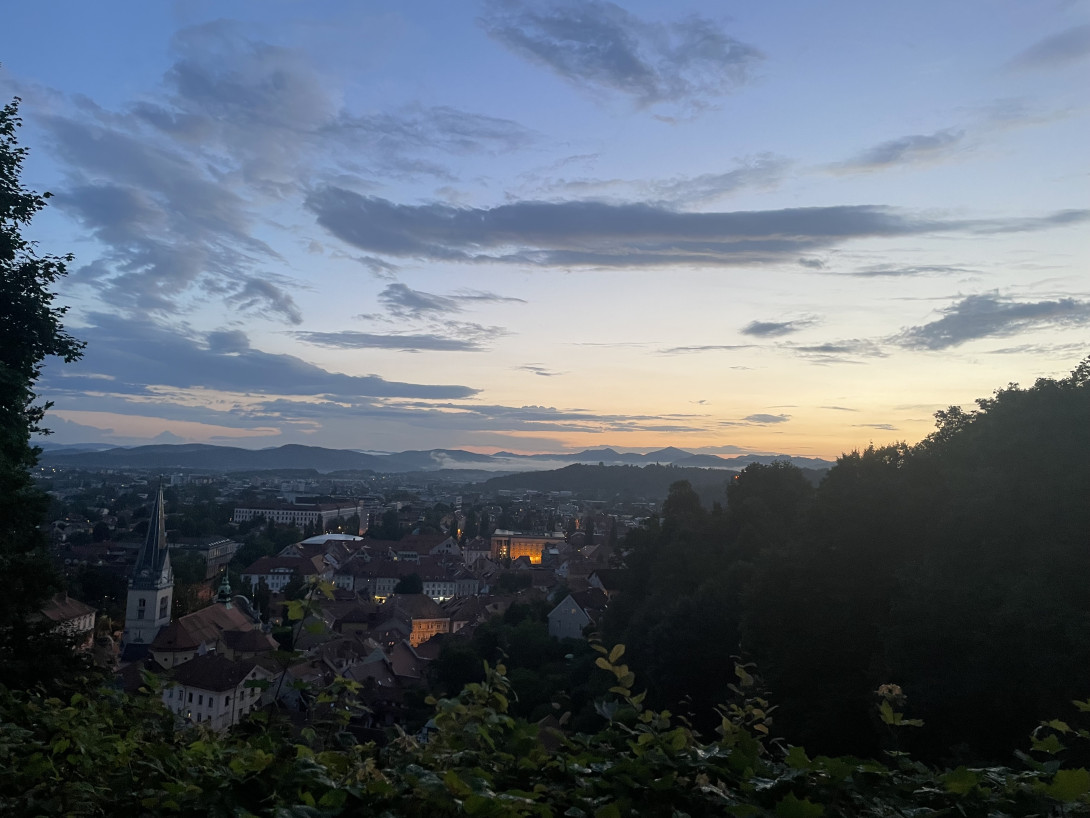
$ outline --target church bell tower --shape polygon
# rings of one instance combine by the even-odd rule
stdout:
[[[138,557],[128,592],[124,635],[123,642],[125,646],[146,645],[153,641],[161,628],[170,623],[173,591],[173,575],[167,547],[163,490],[161,480],[153,507],[146,538]]]

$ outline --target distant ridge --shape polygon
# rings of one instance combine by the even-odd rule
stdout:
[[[49,449],[39,458],[43,465],[90,469],[185,470],[228,472],[307,469],[325,473],[337,471],[367,471],[379,473],[446,472],[453,470],[476,470],[497,473],[512,473],[548,470],[563,464],[648,465],[653,464],[731,470],[739,470],[752,463],[767,463],[784,460],[803,468],[824,469],[832,467],[832,462],[819,459],[772,455],[746,455],[728,458],[704,454],[695,454],[671,447],[648,453],[621,452],[607,448],[572,453],[521,455],[503,451],[490,455],[455,449],[416,450],[386,454],[371,454],[350,450],[293,444],[257,450],[205,444],[159,444],[125,448],[119,447],[89,452],[91,445]]]

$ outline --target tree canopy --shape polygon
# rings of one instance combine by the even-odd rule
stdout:
[[[21,185],[21,172],[27,149],[18,145],[17,132],[20,124],[17,98],[0,109],[0,576],[4,577],[5,591],[0,597],[0,682],[17,685],[32,684],[44,670],[48,676],[50,659],[63,660],[65,652],[49,648],[58,639],[32,620],[47,596],[60,586],[47,558],[38,528],[49,501],[34,485],[29,472],[36,464],[39,451],[31,442],[32,434],[46,432],[41,424],[49,403],[36,403],[35,385],[46,357],[55,356],[69,363],[80,356],[83,345],[65,332],[61,321],[66,308],[55,305],[54,284],[65,275],[69,257],[43,254],[22,234],[34,215],[44,207],[49,194],[37,194]]]

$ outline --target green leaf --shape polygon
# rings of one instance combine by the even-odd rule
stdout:
[[[448,770],[444,776],[443,780],[448,789],[457,797],[464,797],[472,795],[472,789],[452,770]]]
[[[609,662],[614,664],[620,660],[625,651],[625,645],[621,644],[617,644],[610,652],[608,656]]]
[[[884,699],[880,706],[879,711],[880,716],[883,722],[888,725],[893,725],[897,723],[897,714],[895,714],[889,701]]]
[[[474,794],[466,798],[463,803],[463,808],[466,813],[472,815],[486,808],[491,804],[491,800],[485,796]]]
[[[1055,734],[1050,734],[1044,740],[1033,737],[1031,739],[1032,750],[1043,752],[1050,754],[1055,754],[1066,748]]]
[[[965,795],[978,785],[980,779],[975,773],[963,766],[961,766],[943,775],[942,780],[946,790],[957,795]]]
[[[338,789],[326,792],[321,798],[318,803],[319,807],[338,810],[342,808],[347,799],[347,792]]]
[[[606,657],[598,657],[595,661],[596,666],[603,669],[608,671],[612,671],[613,667]]]
[[[620,811],[616,804],[608,804],[595,810],[595,818],[620,818]]]
[[[785,761],[790,768],[800,770],[810,768],[811,762],[803,747],[799,746],[792,746],[785,758]]]
[[[1090,773],[1084,768],[1068,770],[1064,769],[1057,771],[1051,783],[1046,789],[1047,793],[1055,799],[1065,802],[1075,801],[1090,791]]]
[[[821,805],[813,803],[808,799],[799,799],[792,793],[788,793],[776,806],[775,814],[780,818],[817,818],[823,814],[825,808]]]

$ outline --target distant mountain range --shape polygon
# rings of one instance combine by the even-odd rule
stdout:
[[[42,465],[92,469],[185,470],[220,472],[295,470],[315,470],[321,473],[345,471],[367,471],[379,473],[433,472],[455,470],[470,470],[497,473],[510,473],[556,469],[570,464],[641,465],[656,464],[688,467],[739,470],[750,464],[786,460],[802,468],[824,469],[833,466],[832,462],[819,459],[772,455],[747,455],[729,458],[703,454],[694,454],[671,447],[648,453],[619,452],[611,448],[596,449],[567,454],[543,454],[525,455],[503,452],[488,455],[459,450],[439,449],[382,454],[292,444],[259,450],[202,444],[163,444],[123,448],[96,449],[92,446],[49,447],[40,457]]]

